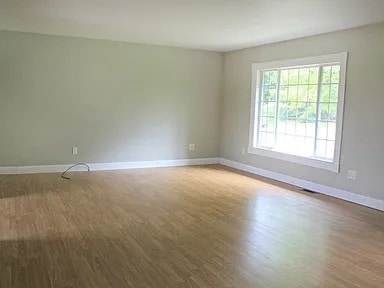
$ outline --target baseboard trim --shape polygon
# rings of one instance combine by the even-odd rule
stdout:
[[[165,167],[170,167],[199,165],[220,164],[253,174],[272,179],[326,195],[344,200],[372,208],[379,210],[384,211],[384,201],[377,199],[353,193],[343,190],[316,183],[275,172],[259,168],[238,162],[221,158],[199,158],[195,159],[185,159],[169,160],[147,161],[125,162],[97,163],[90,163],[89,165],[92,171],[131,169]],[[56,173],[65,171],[71,164],[66,165],[48,165],[26,166],[18,166],[0,167],[0,175],[9,174],[25,174],[48,173]],[[85,171],[86,167],[78,166],[71,171]]]
[[[289,184],[300,187],[305,189],[323,194],[344,200],[365,206],[379,210],[384,211],[384,201],[377,199],[357,194],[343,190],[312,182],[289,176],[279,173],[259,168],[234,161],[225,159],[220,159],[220,164],[230,167],[257,175],[272,179]]]
[[[92,171],[113,170],[130,169],[146,168],[165,167],[174,167],[178,166],[201,165],[216,164],[220,163],[220,158],[198,158],[194,159],[185,159],[169,160],[147,161],[125,162],[97,163],[88,163]],[[69,164],[67,165],[49,165],[27,166],[18,166],[0,167],[0,174],[25,174],[48,173],[52,173],[63,172],[73,164]],[[81,166],[77,166],[70,171],[84,171],[87,169]]]

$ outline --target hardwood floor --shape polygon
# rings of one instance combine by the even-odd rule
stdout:
[[[0,176],[0,287],[170,287],[268,287],[275,288],[384,287],[384,213],[325,196],[302,192],[296,188],[274,182],[265,182],[220,166],[206,166],[75,173],[70,181],[61,179],[59,174],[19,175]]]

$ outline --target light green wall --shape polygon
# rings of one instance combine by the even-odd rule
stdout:
[[[289,41],[247,49],[225,54],[224,75],[224,99],[221,156],[225,158],[276,172],[360,194],[384,200],[382,181],[384,168],[384,135],[383,131],[384,117],[384,23],[380,24]],[[250,154],[242,155],[242,147],[247,148],[249,127],[251,95],[251,62],[263,62],[336,53],[342,51],[349,51],[347,71],[344,120],[340,169],[339,174],[306,166]],[[347,169],[357,170],[357,181],[347,180]]]
[[[222,100],[221,96],[223,55],[218,53],[107,41],[0,31],[0,166],[58,164],[67,164],[81,161],[94,162],[136,161],[208,157],[218,156]],[[184,148],[187,143],[196,143],[196,151],[189,151]],[[72,156],[72,146],[78,146],[79,156]]]

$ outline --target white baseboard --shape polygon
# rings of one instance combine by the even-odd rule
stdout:
[[[148,161],[126,162],[97,163],[89,163],[91,171],[111,170],[130,169],[144,168],[165,167],[183,166],[194,165],[199,165],[218,164],[221,160],[218,158],[199,158],[195,159],[186,159],[168,160]],[[28,166],[20,166],[0,167],[0,174],[23,174],[46,173],[51,173],[62,172],[72,165],[70,164],[66,165],[50,165]],[[87,169],[81,166],[77,166],[70,171],[84,171]]]
[[[304,180],[275,172],[255,167],[238,162],[219,158],[199,158],[195,159],[186,159],[170,160],[148,161],[126,162],[98,163],[90,163],[89,165],[92,171],[130,169],[180,166],[197,165],[220,164],[257,175],[272,179],[323,194],[365,206],[379,210],[384,211],[384,201],[357,194]],[[65,171],[71,164],[66,165],[50,165],[28,166],[20,166],[0,167],[0,175],[5,174],[23,174],[46,173],[55,173]],[[79,166],[70,171],[86,171],[85,167]]]
[[[220,164],[240,170],[261,176],[300,187],[305,189],[323,194],[358,204],[379,210],[384,211],[384,201],[377,199],[353,193],[343,190],[323,185],[300,179],[282,174],[263,169],[258,168],[238,162],[225,159],[221,159]]]

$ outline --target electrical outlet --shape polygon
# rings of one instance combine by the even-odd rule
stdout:
[[[354,170],[348,170],[348,179],[352,180],[356,180],[357,174],[358,173]]]
[[[72,153],[73,155],[77,155],[78,153],[78,147],[72,147]]]
[[[190,151],[194,151],[195,149],[195,144],[189,144],[189,146],[188,146]]]

